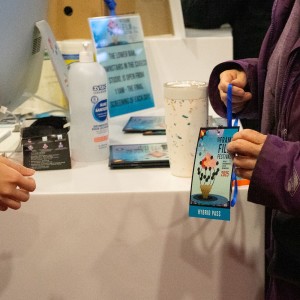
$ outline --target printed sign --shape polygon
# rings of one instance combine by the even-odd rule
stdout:
[[[108,80],[108,91],[109,109],[110,117],[116,116],[149,108],[154,107],[154,101],[151,86],[145,50],[143,40],[143,32],[139,15],[128,15],[126,16],[115,16],[91,18],[89,20],[94,46],[96,50],[96,60],[106,69]]]

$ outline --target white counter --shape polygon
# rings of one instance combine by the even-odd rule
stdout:
[[[111,300],[118,299],[138,300],[143,299],[177,300],[238,299],[263,299],[264,261],[264,239],[263,208],[246,202],[247,188],[240,188],[238,204],[232,210],[230,222],[189,218],[188,214],[190,179],[171,176],[169,168],[159,169],[109,170],[106,160],[100,163],[73,163],[72,170],[42,171],[36,173],[37,188],[28,203],[24,204],[19,211],[8,211],[0,215],[0,299],[22,300],[27,299],[70,299],[74,300],[91,299]],[[137,134],[124,135],[121,130],[128,117],[121,117],[112,121],[111,134],[113,143],[131,143],[149,141],[163,141],[165,136],[148,137]]]

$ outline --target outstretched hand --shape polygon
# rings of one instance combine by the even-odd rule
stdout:
[[[220,74],[220,81],[218,87],[221,99],[223,103],[227,106],[227,93],[228,85],[232,83],[232,110],[235,114],[240,111],[244,108],[245,104],[252,99],[252,94],[249,92],[245,92],[244,89],[247,84],[247,79],[245,71],[240,71],[233,69],[231,70],[226,70]]]
[[[35,190],[36,186],[35,180],[31,177],[35,172],[33,169],[27,168],[8,159],[4,157],[0,156],[0,210],[4,211],[10,208],[15,209],[19,209],[21,206],[21,202],[26,202],[30,196],[30,192],[33,192]]]
[[[235,168],[235,173],[242,178],[251,179],[257,160],[265,141],[267,136],[260,133],[256,131],[249,129],[244,129],[234,135],[230,143],[228,143],[227,148],[228,151],[231,155],[233,159],[233,163]]]

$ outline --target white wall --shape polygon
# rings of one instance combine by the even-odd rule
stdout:
[[[228,34],[216,36],[182,37],[179,36],[151,38],[145,38],[145,46],[154,97],[157,107],[163,106],[163,86],[164,82],[178,80],[193,80],[208,81],[211,72],[214,66],[226,60],[232,59],[233,54],[232,39],[230,31]],[[210,115],[212,113],[210,108]]]

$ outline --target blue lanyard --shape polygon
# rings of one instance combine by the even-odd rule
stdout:
[[[111,17],[112,16],[115,16],[116,15],[115,11],[116,3],[114,0],[104,0],[104,1],[106,4],[110,12]]]
[[[233,195],[231,201],[231,207],[234,207],[237,201],[238,191],[238,183],[236,174],[233,171],[232,176],[232,181],[234,182]]]
[[[232,127],[232,84],[230,84],[228,85],[227,96],[227,125],[229,128]]]
[[[229,128],[232,127],[232,84],[230,84],[228,85],[227,96],[227,124]],[[237,177],[235,173],[233,171],[232,176],[232,180],[234,183],[233,195],[231,201],[231,207],[234,207],[236,203],[238,194],[238,186]],[[235,119],[234,126],[237,126],[238,122],[238,119]]]
[[[232,127],[232,84],[230,84],[228,85],[227,96],[227,123],[228,127]],[[233,127],[234,126],[238,126],[238,121],[237,117],[234,121]]]

